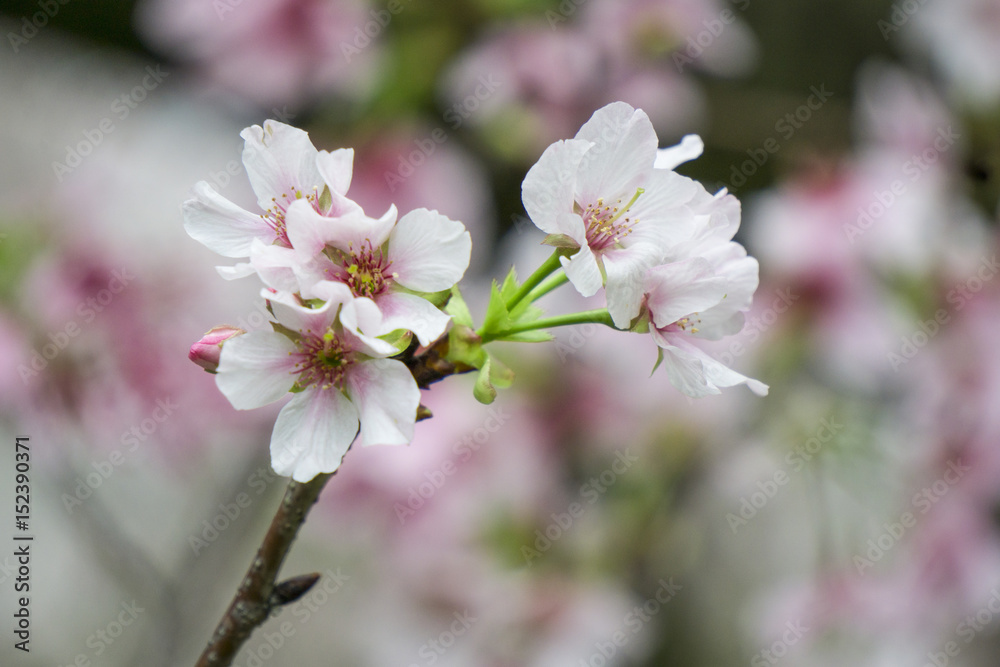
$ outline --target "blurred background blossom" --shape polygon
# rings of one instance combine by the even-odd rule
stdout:
[[[286,483],[268,468],[266,446],[276,410],[238,413],[220,396],[211,377],[186,359],[188,347],[212,326],[267,327],[254,281],[219,281],[215,256],[184,235],[179,207],[200,179],[243,206],[254,202],[240,158],[240,129],[270,117],[305,128],[319,148],[356,148],[352,195],[369,211],[431,207],[467,224],[475,240],[465,294],[481,316],[491,280],[516,264],[524,275],[547,255],[519,200],[523,175],[550,142],[571,137],[596,108],[620,99],[646,110],[666,146],[695,131],[705,139],[705,156],[680,168],[712,189],[728,187],[744,202],[740,240],[761,263],[761,285],[742,333],[709,348],[717,359],[772,386],[765,400],[739,388],[697,402],[677,394],[662,372],[650,376],[656,345],[596,326],[558,331],[554,343],[497,350],[519,379],[492,407],[474,402],[469,378],[454,378],[425,392],[432,413],[409,447],[353,450],[321,499],[283,571],[323,573],[320,585],[253,634],[235,664],[454,665],[971,665],[996,665],[1000,602],[1000,375],[997,217],[1000,194],[1000,77],[996,69],[1000,6],[995,0],[807,3],[698,0],[485,0],[427,3],[410,0],[144,0],[134,3],[10,0],[0,11],[0,155],[0,427],[6,441],[32,436],[32,652],[16,652],[9,635],[0,648],[2,664],[191,665],[244,573]],[[577,295],[553,293],[542,304],[554,313],[595,307]],[[13,558],[0,555],[3,614],[13,613]],[[13,502],[12,473],[0,485]]]

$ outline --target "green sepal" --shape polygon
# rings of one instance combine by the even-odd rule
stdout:
[[[321,211],[328,211],[332,204],[332,194],[328,186],[324,185],[323,191],[320,195],[318,202]]]
[[[401,354],[409,345],[414,335],[410,331],[403,329],[398,329],[378,337],[380,339],[389,343],[395,347]]]
[[[457,364],[463,364],[468,367],[481,368],[487,355],[483,348],[481,339],[472,328],[464,324],[454,323],[449,332],[448,351],[446,356],[447,360]]]
[[[664,352],[662,348],[658,347],[658,355],[656,363],[651,371],[650,376],[654,374],[664,360]]]
[[[293,330],[275,321],[271,321],[270,323],[274,332],[284,335],[294,342],[301,340],[301,333]]]
[[[556,248],[575,249],[580,249],[580,244],[569,236],[565,234],[549,234],[542,242],[542,244],[551,246]]]

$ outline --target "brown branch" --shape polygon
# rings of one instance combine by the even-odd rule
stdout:
[[[253,562],[243,580],[237,593],[195,667],[228,667],[253,630],[264,622],[274,608],[298,598],[309,589],[300,585],[298,576],[293,584],[276,582],[281,565],[308,513],[326,483],[335,473],[319,475],[307,483],[290,482],[282,501]],[[288,588],[296,589],[294,598],[289,599]],[[318,577],[306,575],[314,584]]]
[[[307,483],[290,482],[278,511],[274,517],[262,544],[236,595],[195,667],[228,667],[255,628],[264,623],[271,611],[300,597],[318,580],[318,575],[304,575],[276,584],[279,569],[310,509],[316,501],[322,489],[335,472],[319,475]],[[446,359],[447,341],[446,336],[416,357],[417,344],[413,345],[398,357],[410,370],[419,387],[424,388],[452,374],[467,372],[472,369],[463,365],[456,365]],[[421,406],[424,412],[418,412],[418,418],[427,418],[431,413]]]

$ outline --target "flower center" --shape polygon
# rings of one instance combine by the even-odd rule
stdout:
[[[385,292],[391,284],[395,274],[389,272],[391,264],[384,255],[381,247],[374,249],[371,242],[367,240],[367,246],[356,250],[352,247],[350,253],[345,253],[341,251],[334,251],[334,260],[336,267],[330,271],[331,277],[347,285],[351,289],[353,296],[373,298]]]
[[[334,386],[343,389],[345,371],[354,361],[352,353],[332,331],[327,331],[322,337],[306,332],[297,343],[299,349],[291,354],[297,358],[296,366],[299,377],[296,384],[302,389],[314,385],[321,389],[328,389]]]
[[[310,202],[314,209],[320,212],[319,195],[315,186],[312,193],[306,193],[296,188],[291,188],[291,194],[283,193],[280,198],[272,197],[272,206],[260,215],[275,232],[275,243],[280,246],[291,248],[286,229],[286,214],[288,206],[293,202],[299,199],[304,199]]]
[[[603,198],[599,198],[595,204],[588,204],[581,214],[584,220],[588,244],[593,251],[605,250],[614,247],[621,247],[621,240],[630,234],[633,227],[639,220],[628,215],[631,208],[644,192],[644,188],[638,188],[631,200],[623,206],[620,198],[614,205],[607,204]]]

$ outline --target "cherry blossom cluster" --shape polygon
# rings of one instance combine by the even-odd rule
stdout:
[[[619,101],[598,110],[573,139],[552,143],[528,173],[523,184],[523,203],[533,222],[549,235],[544,242],[557,248],[555,256],[571,284],[585,297],[605,289],[608,314],[617,328],[650,333],[659,348],[660,360],[674,386],[690,397],[718,394],[720,388],[744,383],[757,394],[767,394],[767,386],[730,369],[697,346],[696,339],[714,340],[740,332],[758,284],[758,264],[734,238],[740,223],[741,203],[724,190],[712,196],[702,185],[673,171],[677,166],[701,155],[704,143],[695,135],[687,135],[677,147],[659,149],[657,136],[647,114]]]
[[[228,201],[204,181],[195,185],[195,197],[182,206],[188,234],[222,256],[246,260],[234,266],[218,268],[221,275],[230,279],[256,274],[265,285],[262,293],[274,316],[273,331],[213,330],[191,350],[192,358],[216,373],[217,387],[237,409],[254,409],[294,394],[278,415],[271,441],[272,465],[277,473],[303,482],[336,469],[357,435],[361,444],[407,444],[412,438],[421,393],[410,371],[396,356],[416,337],[423,346],[444,335],[450,318],[427,297],[450,288],[462,277],[469,263],[471,239],[463,224],[422,208],[398,218],[395,206],[376,219],[347,197],[353,170],[353,150],[317,151],[304,131],[275,121],[245,128],[243,161],[260,209],[250,212]]]
[[[191,359],[216,375],[217,386],[236,409],[254,409],[294,394],[277,418],[271,441],[272,467],[300,482],[337,469],[353,441],[362,445],[410,443],[420,406],[420,390],[411,367],[400,360],[434,352],[450,372],[479,371],[473,394],[488,404],[514,375],[484,348],[493,341],[538,342],[552,340],[547,328],[596,322],[621,330],[651,334],[672,384],[691,397],[720,393],[720,388],[744,383],[757,394],[766,394],[767,386],[727,368],[696,345],[698,339],[717,339],[740,332],[758,282],[758,265],[733,238],[740,224],[740,202],[724,191],[712,196],[697,182],[673,172],[675,167],[702,154],[702,141],[692,134],[676,146],[662,150],[647,114],[617,102],[597,111],[573,139],[552,144],[525,176],[522,202],[554,254],[522,282],[513,268],[502,282],[494,281],[482,324],[477,327],[457,285],[468,267],[472,241],[463,224],[422,208],[399,217],[395,207],[374,218],[347,196],[353,173],[353,150],[317,151],[304,131],[274,121],[245,129],[243,161],[260,209],[245,211],[201,181],[183,208],[187,233],[219,254],[242,262],[217,269],[227,280],[257,274],[274,320],[271,331],[246,332],[230,327],[215,327],[191,348]],[[607,308],[545,318],[535,301],[568,282],[587,298],[604,289]]]

